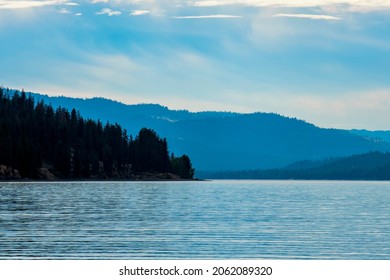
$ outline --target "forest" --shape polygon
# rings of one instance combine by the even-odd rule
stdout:
[[[143,127],[135,137],[127,134],[126,130],[119,125],[83,118],[76,109],[69,110],[61,107],[56,108],[41,101],[35,102],[33,97],[23,91],[10,94],[4,88],[0,87],[0,172],[0,179],[7,179],[6,170],[10,170],[21,178],[32,179],[140,179],[152,177],[159,179],[193,179],[194,173],[190,159],[186,154],[179,157],[169,153],[168,144],[165,138],[160,138],[154,130]]]

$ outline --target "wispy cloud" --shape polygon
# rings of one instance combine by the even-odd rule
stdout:
[[[213,15],[206,15],[188,16],[175,16],[171,18],[178,19],[219,19],[236,18],[241,18],[241,16],[235,15],[234,15],[217,14]]]
[[[18,88],[40,85],[44,93],[55,87],[62,93],[79,95],[102,96],[113,93],[130,102],[158,102],[178,109],[205,110],[211,109],[248,111],[268,111],[302,118],[320,125],[331,126],[340,121],[339,127],[350,126],[349,121],[359,122],[363,128],[390,128],[390,91],[386,74],[390,64],[385,58],[390,57],[389,16],[390,0],[228,0],[0,0],[0,34],[5,44],[0,44],[0,53],[11,54],[2,56],[1,79],[8,86],[25,83]],[[22,44],[26,41],[37,41],[43,44]],[[377,12],[370,14],[360,14],[371,10]],[[22,72],[19,65],[24,65]]]
[[[369,1],[359,0],[173,0],[99,0],[81,0],[82,4],[89,3],[95,4],[100,3],[104,3],[115,6],[126,6],[130,5],[139,7],[134,7],[135,11],[143,11],[148,10],[152,11],[161,9],[166,10],[171,9],[175,9],[179,7],[220,7],[231,6],[273,8],[277,7],[298,8],[316,7],[325,8],[330,7],[334,10],[339,11],[358,11],[363,12],[376,11],[380,11],[384,9],[390,9],[390,0],[384,0]],[[15,9],[39,7],[53,5],[64,5],[71,6],[79,5],[76,0],[58,0],[0,0],[0,9]]]
[[[64,8],[62,8],[57,11],[57,12],[61,14],[70,14],[71,13],[68,9]]]
[[[67,5],[74,5],[77,3],[70,2],[66,0],[54,0],[38,1],[18,0],[0,0],[0,9],[21,9],[39,7],[54,5],[62,5],[60,4]]]
[[[137,16],[146,15],[152,13],[148,10],[132,10],[130,14],[132,16]]]
[[[196,1],[188,1],[187,4],[189,6],[200,7],[210,7],[233,6],[262,7],[268,7],[272,8],[277,7],[300,8],[317,7],[323,8],[332,7],[333,10],[341,11],[360,12],[382,11],[385,9],[390,10],[390,1],[388,0],[367,1],[361,0],[342,0],[344,1],[336,0],[198,0]]]
[[[382,129],[388,126],[382,116],[387,114],[390,103],[390,89],[383,88],[360,92],[345,93],[337,98],[333,96],[321,96],[298,94],[293,97],[286,96],[286,102],[291,109],[290,115],[294,115],[300,118],[308,120],[315,123],[322,123],[323,126],[328,127],[351,128],[364,128],[371,127],[371,129]]]
[[[257,6],[263,7],[266,6],[276,6],[299,7],[309,7],[327,5],[333,5],[337,4],[352,5],[367,6],[386,7],[384,6],[390,7],[390,1],[386,0],[371,1],[353,0],[346,0],[342,1],[338,0],[199,0],[195,1],[187,1],[188,5],[205,7],[222,6],[234,5]]]
[[[260,6],[271,5],[273,1],[266,1],[246,0],[200,0],[198,1],[189,1],[188,4],[193,6],[204,7],[227,6],[230,5],[235,5],[256,6]]]
[[[283,13],[279,14],[273,15],[273,17],[280,17],[299,18],[304,19],[321,20],[342,20],[340,19],[342,18],[333,16],[327,15],[307,14],[288,14]]]
[[[71,6],[79,6],[79,4],[74,2],[67,2],[62,5]]]
[[[118,16],[122,14],[120,11],[116,11],[112,10],[109,8],[104,8],[100,11],[95,13],[98,15],[103,15],[114,16]]]

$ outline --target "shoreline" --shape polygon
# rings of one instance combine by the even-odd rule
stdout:
[[[46,173],[42,173],[40,177],[35,179],[29,178],[24,178],[20,176],[18,171],[16,169],[16,172],[5,174],[2,176],[0,176],[0,182],[68,182],[103,181],[130,181],[128,182],[135,181],[151,181],[149,182],[158,181],[200,181],[203,179],[193,178],[182,178],[176,174],[172,173],[159,173],[147,172],[128,174],[128,176],[122,176],[118,174],[112,177],[104,176],[100,177],[96,176],[91,178],[59,178],[51,173],[47,175]]]
[[[59,179],[53,180],[31,179],[0,179],[0,183],[50,183],[50,182],[54,183],[59,182],[59,183],[70,182],[199,182],[222,181],[279,181],[291,181],[300,182],[298,181],[309,182],[323,181],[336,182],[336,181],[343,182],[390,182],[390,180],[386,179],[276,179],[255,179],[251,178],[247,179],[239,178],[241,179],[231,178],[233,179],[219,178],[205,178],[183,179],[152,179],[148,178],[140,179],[119,179],[111,178],[103,179]]]
[[[31,179],[22,179],[18,180],[0,180],[0,183],[53,183],[60,182],[58,183],[71,182],[186,182],[207,181],[211,181],[213,180],[205,179],[176,179],[178,180],[170,179],[135,179],[137,180],[131,179],[73,179],[65,180],[67,179],[55,180],[43,180],[39,179],[35,180]]]

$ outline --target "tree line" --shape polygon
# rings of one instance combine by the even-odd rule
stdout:
[[[103,123],[98,120],[84,119],[76,109],[69,110],[59,107],[55,109],[41,101],[36,103],[31,95],[27,95],[24,91],[18,92],[12,92],[0,87],[0,164],[17,169],[23,178],[39,179],[42,175],[42,169],[46,169],[56,177],[62,179],[115,178],[130,179],[140,173],[173,173],[184,179],[193,179],[194,171],[190,159],[187,155],[177,157],[173,154],[169,155],[168,144],[165,138],[160,138],[155,131],[145,128],[141,129],[138,135],[134,138],[125,131],[119,124]]]

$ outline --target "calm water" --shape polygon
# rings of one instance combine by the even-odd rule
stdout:
[[[133,182],[0,183],[0,259],[195,259],[260,258],[285,259],[390,259],[390,182],[262,181],[213,181],[205,182]]]

